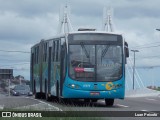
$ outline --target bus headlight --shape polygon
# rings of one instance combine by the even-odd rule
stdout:
[[[113,89],[117,89],[122,87],[122,84],[115,84],[114,86],[113,84]]]
[[[68,88],[69,87],[73,89],[78,89],[79,87],[79,85],[73,84],[68,84]]]

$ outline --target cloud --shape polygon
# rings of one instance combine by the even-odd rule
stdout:
[[[57,21],[57,15],[49,14],[48,14],[45,16],[49,19],[40,18],[35,16],[35,17],[31,19],[27,19],[22,17],[15,13],[7,12],[3,13],[5,14],[1,14],[0,21],[0,39],[12,40],[21,42],[27,42],[27,41],[31,42],[31,40],[32,40],[44,37],[51,34],[53,32],[54,35],[55,30],[53,29],[54,25],[56,26],[53,21]]]
[[[159,17],[160,19],[160,13],[159,0],[154,0],[154,2],[151,0],[89,0],[71,0],[67,2],[71,8],[71,21],[73,26],[76,30],[81,27],[91,27],[96,29],[101,30],[102,24],[103,7],[110,6],[114,8],[114,12],[113,21],[116,28],[114,29],[118,32],[124,33],[125,38],[128,43],[130,48],[137,46],[160,41],[160,34],[154,30],[160,26]],[[50,36],[54,36],[56,34],[59,20],[59,14],[60,6],[66,4],[66,0],[5,0],[0,0],[0,44],[0,48],[6,50],[13,50],[30,51],[30,47],[39,42],[41,39],[50,38]],[[17,59],[17,63],[21,62],[30,61],[30,55],[14,53],[4,53],[0,52],[0,55],[3,56],[3,59],[10,59],[14,61],[3,61],[3,64],[12,63],[14,64]],[[160,52],[160,48],[153,48],[149,49],[139,49],[141,52],[137,53],[137,58],[142,58],[147,56],[158,55]],[[150,59],[146,58],[146,59],[137,60],[137,65],[145,66],[153,64],[156,65],[160,65],[158,59],[152,59],[152,63]],[[134,55],[130,52],[131,59]],[[24,68],[26,67],[28,70],[28,66],[21,66]],[[12,67],[17,67],[16,65]]]

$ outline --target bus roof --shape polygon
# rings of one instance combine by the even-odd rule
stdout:
[[[92,33],[90,34],[98,33],[107,34],[118,35],[122,35],[122,33],[111,32],[101,31],[73,31],[75,32],[70,32],[65,34],[65,33],[57,35],[54,36],[47,39],[43,39],[45,40],[49,40],[58,38],[65,37],[67,35],[72,34],[76,34],[81,33],[79,34],[88,33]]]
[[[75,32],[71,32],[67,34],[72,34],[85,33],[94,33],[92,34],[97,33],[107,34],[118,35],[123,35],[120,33],[113,32],[99,31],[73,31]]]
[[[95,34],[96,33],[107,34],[118,35],[122,35],[122,33],[111,32],[103,31],[73,31],[75,32],[71,32],[64,34],[66,33],[55,35],[55,36],[44,39],[41,39],[45,41],[53,40],[53,39],[65,37],[66,35],[73,34],[77,34],[81,33],[79,34],[88,33]],[[41,41],[38,43],[33,45],[32,47],[37,46]]]

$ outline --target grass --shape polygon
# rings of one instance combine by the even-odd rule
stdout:
[[[0,120],[83,120],[81,119],[86,120],[103,120],[103,118],[99,117],[76,117],[76,115],[74,113],[70,113],[73,114],[74,114],[74,115],[70,115],[74,117],[67,116],[69,117],[61,116],[63,117],[41,117],[43,118],[37,117],[37,118],[35,117],[31,118],[33,117],[28,117],[24,118],[20,117],[4,118],[0,118]],[[73,111],[72,107],[73,108],[77,107],[76,108],[78,109],[74,111],[80,111],[82,110],[78,107],[92,107],[91,111],[96,111],[96,108],[94,107],[95,106],[89,103],[85,104],[73,102],[64,102],[60,103],[56,101],[54,101],[54,102],[59,104],[63,106],[67,106],[65,107],[69,109],[66,109],[66,111]],[[3,111],[7,111],[16,112],[16,111],[20,113],[20,112],[31,111],[31,113],[33,113],[37,111],[38,112],[46,111],[48,110],[44,107],[43,106],[44,110],[36,110],[32,108],[24,109],[18,109],[4,108]],[[50,116],[54,116],[53,115],[54,114],[56,113],[50,113],[48,114],[53,114]],[[105,120],[107,119],[109,118],[105,118]],[[86,114],[88,113],[83,113]],[[75,118],[74,116],[75,115]]]

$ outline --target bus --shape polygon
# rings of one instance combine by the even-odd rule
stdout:
[[[55,37],[50,39],[42,40],[31,48],[31,67],[30,71],[31,75],[31,87],[32,91],[35,95],[35,98],[43,98],[47,100],[50,100],[54,98],[58,98],[59,100],[68,99],[81,99],[88,102],[96,102],[100,99],[105,99],[105,106],[112,106],[114,103],[114,99],[124,99],[125,93],[125,69],[126,59],[129,55],[128,45],[123,38],[122,34],[111,33],[107,32],[91,31],[77,31],[61,35]]]

